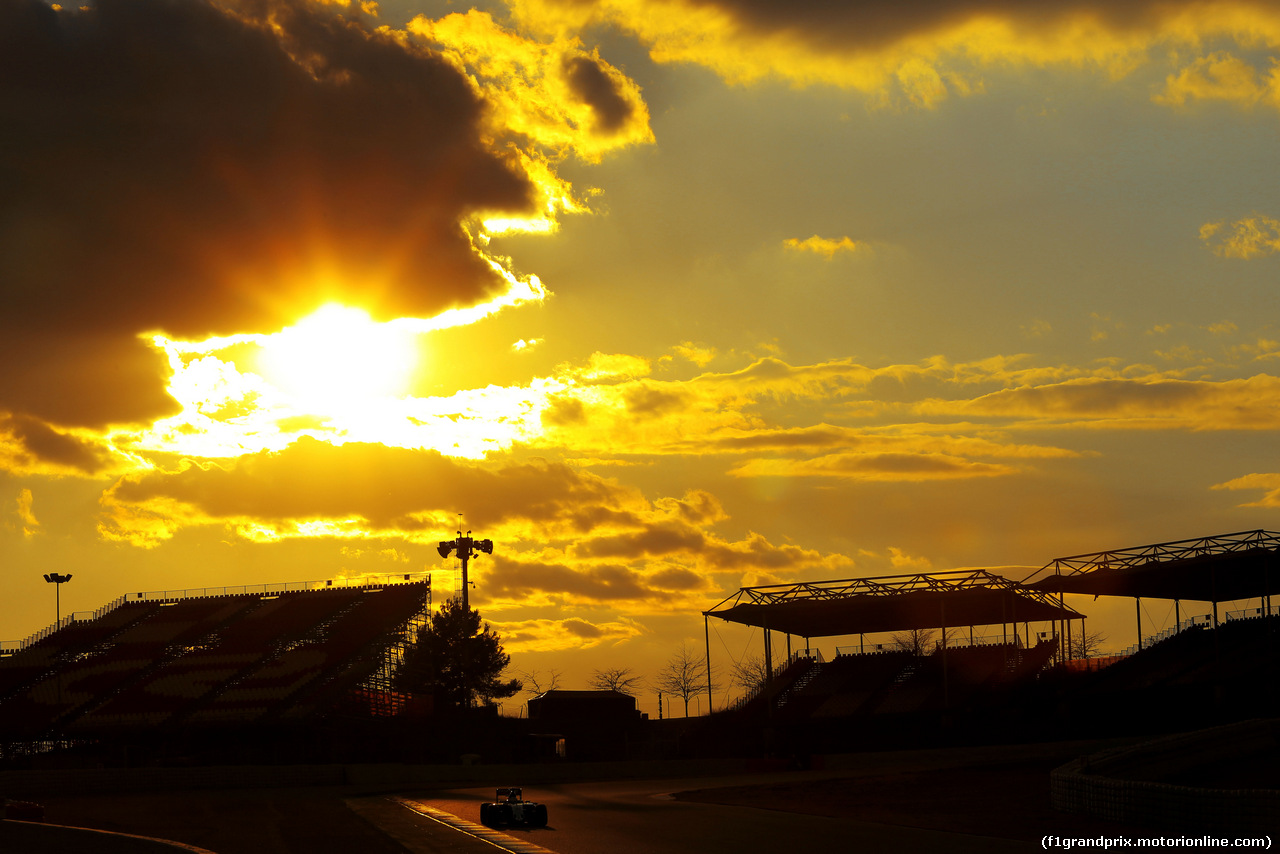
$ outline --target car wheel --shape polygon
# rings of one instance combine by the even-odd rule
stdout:
[[[537,827],[545,827],[548,822],[548,814],[546,805],[541,804],[536,807],[533,818],[532,824]]]

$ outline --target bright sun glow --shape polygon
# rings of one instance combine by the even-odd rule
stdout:
[[[327,305],[298,323],[262,340],[260,364],[264,379],[295,402],[298,408],[319,415],[338,415],[349,409],[377,400],[400,397],[406,394],[417,360],[414,336],[389,324],[375,322],[362,310],[337,305]]]
[[[166,353],[172,372],[168,389],[183,411],[121,441],[134,447],[198,458],[232,458],[255,452],[282,450],[303,435],[331,443],[364,442],[404,448],[433,449],[451,456],[478,458],[541,433],[541,414],[550,396],[564,391],[564,381],[540,378],[522,386],[460,390],[447,397],[413,397],[410,388],[423,338],[435,330],[472,323],[508,305],[541,296],[540,285],[534,280],[486,305],[448,311],[429,319],[403,318],[379,324],[361,310],[332,304],[275,334],[250,333],[198,341],[182,341],[155,334],[148,337],[152,345]]]

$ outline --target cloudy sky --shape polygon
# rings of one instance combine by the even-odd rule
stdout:
[[[582,687],[593,668],[624,666],[651,677],[683,641],[702,647],[702,612],[745,585],[983,567],[1020,578],[1059,556],[1280,525],[1280,198],[1275,154],[1280,123],[1280,3],[919,1],[910,3],[726,0],[502,0],[498,3],[101,0],[75,10],[35,0],[0,0],[0,636],[19,639],[53,621],[53,597],[41,573],[73,572],[63,610],[92,610],[127,592],[429,571],[439,600],[458,583],[433,546],[462,525],[497,545],[473,566],[473,602],[505,638],[517,670],[561,673],[563,687]],[[1133,604],[1079,601],[1117,648],[1133,642]],[[713,661],[759,653],[759,637],[713,625]],[[1169,623],[1172,603],[1148,603],[1151,624]]]

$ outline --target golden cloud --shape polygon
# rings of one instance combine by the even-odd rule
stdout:
[[[1166,379],[1158,376],[1140,379],[1084,378],[1043,386],[1006,389],[965,401],[924,400],[915,407],[926,414],[956,414],[1019,419],[1031,424],[1119,429],[1258,430],[1273,430],[1280,421],[1280,378],[1260,373],[1254,377],[1216,382]]]
[[[143,423],[176,410],[164,393],[165,365],[137,336],[157,331],[172,339],[278,329],[328,301],[362,307],[376,318],[428,317],[538,290],[486,255],[477,220],[546,218],[556,210],[576,209],[567,185],[557,180],[546,158],[496,139],[492,110],[471,79],[440,52],[378,27],[357,8],[284,0],[194,0],[184,3],[144,0],[55,8],[38,0],[15,0],[0,7],[0,123],[6,132],[2,171],[16,177],[0,199],[0,353],[0,408],[64,425]],[[581,132],[603,150],[648,128],[634,89],[611,68],[582,52],[566,56],[565,92],[598,121]]]
[[[788,428],[770,422],[769,405],[787,404],[792,417],[810,407],[846,418],[863,418],[872,410],[877,418],[912,411],[913,403],[937,393],[980,384],[997,387],[1059,379],[1079,373],[1068,369],[1023,367],[1017,358],[998,358],[957,365],[937,358],[918,364],[873,368],[844,360],[795,367],[770,356],[736,372],[702,374],[688,380],[622,379],[614,372],[600,372],[603,385],[567,378],[542,412],[542,435],[526,440],[533,446],[566,448],[607,458],[611,454],[757,454],[768,451],[786,454],[809,451],[1023,457],[1061,457],[1071,453],[1051,447],[1012,444],[994,437],[939,436],[945,429],[932,425],[899,424],[891,427],[859,428],[821,423]],[[840,401],[848,401],[848,411],[831,411]],[[577,378],[591,373],[578,370]]]
[[[653,141],[647,108],[636,83],[600,57],[596,50],[586,51],[576,38],[559,37],[548,41],[535,41],[498,25],[488,13],[473,10],[434,20],[418,15],[408,26],[408,31],[440,48],[457,66],[472,75],[475,87],[494,107],[494,132],[519,134],[548,149],[572,151],[588,162],[597,162],[603,154],[624,147]]]
[[[1116,79],[1164,54],[1186,56],[1216,42],[1268,46],[1280,43],[1280,14],[1271,2],[1228,2],[1205,4],[1188,0],[1159,4],[1140,1],[1104,3],[1079,0],[1034,4],[948,0],[939,3],[899,5],[855,3],[835,4],[813,0],[784,4],[748,0],[506,0],[517,21],[531,30],[563,34],[606,23],[631,33],[649,47],[654,61],[692,63],[708,67],[730,82],[744,84],[774,77],[797,85],[833,85],[866,92],[876,104],[932,107],[949,97],[983,90],[983,73],[995,69],[1050,66],[1095,69]],[[1215,69],[1210,51],[1204,69],[1194,64],[1169,82],[1164,100],[1190,97],[1201,79],[1229,90],[1239,73],[1220,59]]]
[[[1280,473],[1255,473],[1214,485],[1211,489],[1220,490],[1261,490],[1265,493],[1256,501],[1247,503],[1241,506],[1280,508]]]
[[[92,476],[120,465],[110,450],[99,437],[86,430],[63,431],[33,417],[23,415],[7,416],[0,412],[0,469],[15,474],[75,475]]]
[[[489,609],[507,611],[528,608],[560,608],[570,606],[612,608],[625,608],[628,614],[661,613],[683,608],[691,609],[720,590],[708,571],[698,568],[679,567],[651,561],[592,561],[567,555],[521,553],[504,550],[471,576],[477,583],[477,599],[486,603]]]
[[[625,619],[617,621],[593,622],[579,618],[572,618],[564,620],[538,619],[510,621],[494,621],[490,624],[502,636],[504,648],[514,653],[590,648],[605,644],[616,645],[645,634],[647,630],[634,621]]]
[[[1204,224],[1200,230],[1200,237],[1216,255],[1227,258],[1248,259],[1280,252],[1280,220],[1259,213],[1230,222],[1223,221]]]
[[[978,462],[942,454],[863,454],[841,453],[806,459],[758,459],[750,460],[732,469],[729,474],[740,477],[826,477],[870,481],[916,482],[1002,476],[1015,473],[1017,469],[1004,465]]]
[[[479,527],[536,528],[544,533],[581,529],[587,512],[623,513],[646,506],[638,494],[604,479],[557,464],[536,461],[491,468],[463,463],[433,452],[357,443],[335,446],[305,436],[282,451],[253,453],[237,460],[202,464],[187,462],[177,471],[140,472],[120,479],[103,494],[105,536],[144,543],[169,537],[179,526],[201,524],[226,524],[248,537],[270,539],[286,536],[393,536],[430,539],[438,528],[449,529],[456,508],[469,508],[468,521]]]
[[[1273,66],[1265,76],[1244,60],[1230,53],[1219,51],[1197,59],[1168,78],[1164,92],[1153,97],[1157,103],[1181,106],[1192,100],[1217,100],[1231,102],[1243,107],[1250,107],[1261,104],[1280,106],[1280,77]]]
[[[17,499],[17,514],[21,524],[24,537],[29,539],[40,532],[40,523],[35,515],[33,507],[34,503],[33,492],[28,488],[23,488],[20,492]]]
[[[670,349],[678,357],[690,361],[700,368],[704,367],[716,357],[717,353],[715,348],[695,344],[691,342],[685,342]],[[668,361],[672,356],[665,356],[661,358]]]
[[[867,251],[866,244],[844,236],[838,239],[822,237],[815,235],[806,239],[790,238],[783,241],[784,247],[793,250],[821,255],[830,261],[839,252],[855,253]]]

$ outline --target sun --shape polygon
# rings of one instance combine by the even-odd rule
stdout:
[[[315,415],[341,415],[376,401],[406,396],[419,359],[414,334],[392,323],[377,323],[363,310],[330,303],[297,323],[261,340],[258,367],[264,379],[291,400],[296,409]]]

